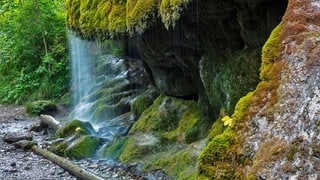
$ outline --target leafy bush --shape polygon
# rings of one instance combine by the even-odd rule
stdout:
[[[57,108],[56,104],[51,101],[41,100],[38,101],[26,103],[25,108],[26,112],[31,115],[49,114],[56,111],[57,109]]]
[[[11,103],[20,104],[26,101],[31,101],[39,99],[59,99],[68,89],[69,76],[68,69],[68,62],[66,50],[67,45],[64,8],[62,0],[32,0],[16,1],[2,0],[0,3],[0,92],[0,103]]]

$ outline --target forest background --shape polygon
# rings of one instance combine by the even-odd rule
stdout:
[[[0,92],[0,104],[22,104],[39,99],[50,100],[68,103],[69,95],[68,96],[69,86],[69,62],[67,49],[68,45],[65,23],[65,9],[63,0],[1,0],[0,3]]]

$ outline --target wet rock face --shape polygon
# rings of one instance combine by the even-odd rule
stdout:
[[[165,29],[163,25],[159,22],[159,26],[148,29],[142,36],[141,47],[142,60],[146,63],[149,76],[155,85],[159,90],[167,95],[180,97],[198,94],[198,88],[196,82],[196,77],[199,76],[197,70],[197,63],[200,59],[200,54],[195,47],[184,44],[185,41],[188,45],[191,41],[186,38],[186,36],[180,27],[169,31]]]
[[[192,95],[205,96],[208,100],[213,109],[225,108],[228,112],[232,112],[237,100],[255,87],[259,80],[258,76],[259,72],[260,58],[260,54],[261,48],[271,31],[280,21],[286,7],[288,1],[268,1],[264,0],[258,1],[212,1],[207,0],[203,1],[192,1],[182,13],[181,19],[177,22],[174,28],[165,29],[164,25],[159,21],[155,21],[154,25],[145,31],[142,35],[139,49],[148,71],[149,76],[153,83],[160,91],[166,95],[179,97],[183,98]],[[201,59],[205,59],[205,63],[199,64]],[[239,66],[243,62],[247,66]]]

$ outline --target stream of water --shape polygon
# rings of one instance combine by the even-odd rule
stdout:
[[[114,85],[114,86],[118,84],[109,82],[126,82],[125,78],[127,73],[126,69],[124,65],[124,60],[116,57],[110,54],[108,49],[108,45],[105,43],[93,41],[85,41],[72,35],[69,35],[70,57],[71,57],[72,95],[73,110],[69,118],[90,122],[98,133],[99,136],[107,137],[112,140],[114,135],[118,132],[112,132],[117,130],[117,123],[114,119],[118,115],[111,110],[109,113],[104,113],[97,118],[99,113],[108,111],[101,108],[102,101],[98,99],[106,98],[100,94],[113,87],[108,87],[108,83]],[[110,102],[116,101],[111,98]]]

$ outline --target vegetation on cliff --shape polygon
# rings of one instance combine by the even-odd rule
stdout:
[[[93,38],[104,39],[108,37],[127,32],[143,32],[154,21],[155,17],[160,15],[164,24],[168,28],[175,25],[175,23],[179,18],[182,10],[191,0],[117,0],[103,0],[99,1],[93,0],[67,0],[67,26],[82,37],[90,39]]]
[[[232,123],[222,134],[215,137],[211,140],[203,151],[199,158],[198,174],[200,178],[209,177],[213,177],[219,179],[229,179],[240,178],[245,176],[243,169],[246,163],[252,163],[252,158],[243,156],[245,155],[242,149],[242,144],[245,137],[242,137],[246,128],[246,124],[250,119],[252,114],[255,113],[267,103],[260,100],[269,100],[268,107],[272,107],[272,103],[274,104],[276,100],[277,79],[279,70],[279,66],[278,61],[280,53],[280,38],[281,24],[274,29],[269,38],[263,47],[261,72],[260,76],[262,81],[259,84],[254,92],[250,92],[244,97],[240,99],[235,108],[235,110],[231,118]],[[268,93],[270,98],[262,98],[268,96]]]

